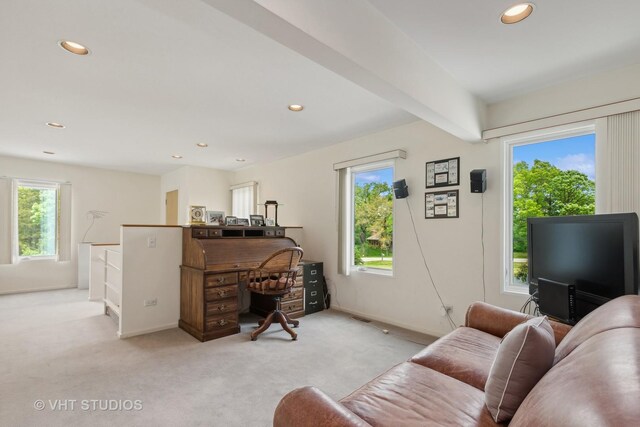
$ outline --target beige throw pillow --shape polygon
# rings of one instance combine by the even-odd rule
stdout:
[[[485,403],[495,422],[503,422],[511,419],[524,399],[537,383],[552,366],[554,358],[555,346],[554,334],[546,317],[536,317],[516,326],[504,337],[500,345],[489,374],[485,387]]]

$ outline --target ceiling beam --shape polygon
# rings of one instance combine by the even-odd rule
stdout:
[[[483,102],[459,85],[452,76],[434,61],[411,39],[391,23],[375,7],[365,0],[277,0],[202,0],[207,4],[332,71],[412,114],[466,141],[480,141],[486,107]]]

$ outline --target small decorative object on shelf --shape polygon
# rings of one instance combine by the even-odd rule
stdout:
[[[206,215],[206,207],[204,206],[196,206],[192,205],[191,207],[190,205],[190,224],[203,224],[205,223]]]
[[[207,225],[213,225],[215,226],[224,225],[225,214],[221,211],[206,211],[206,221]]]
[[[278,207],[279,205],[277,201],[273,200],[268,200],[264,202],[265,212],[265,217],[268,217],[268,206],[275,206],[275,213],[274,224],[272,225],[278,226],[278,220],[277,222],[278,214]]]
[[[264,226],[265,224],[263,215],[250,215],[250,218],[251,226]]]
[[[237,225],[242,226],[250,226],[249,219],[245,218],[237,218]]]
[[[230,225],[237,225],[237,217],[233,216],[227,216],[225,219],[225,225],[229,226]]]
[[[276,226],[276,224],[275,219],[271,218],[266,218],[265,221],[265,225],[268,226]]]

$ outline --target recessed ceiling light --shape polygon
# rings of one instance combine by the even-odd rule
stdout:
[[[47,151],[43,151],[44,154],[53,155],[55,154],[55,152]]]
[[[196,145],[201,148],[205,148],[208,147],[208,144],[204,143],[197,143]]]
[[[236,162],[245,162],[246,160],[242,158],[236,158],[236,160],[235,158]]]
[[[288,109],[292,111],[297,112],[301,111],[305,108],[301,105],[296,104],[292,104],[288,106]]]
[[[533,11],[533,7],[534,7],[532,3],[522,3],[512,6],[504,11],[501,17],[501,22],[505,24],[512,24],[517,23],[527,18]]]
[[[46,125],[50,127],[60,129],[64,128],[66,127],[62,124],[54,122],[47,122]]]
[[[88,48],[81,44],[76,42],[66,40],[62,40],[58,42],[59,46],[69,52],[74,54],[83,56],[89,54]]]
[[[175,159],[180,159],[183,157],[180,155],[176,155],[178,154],[170,156]]]

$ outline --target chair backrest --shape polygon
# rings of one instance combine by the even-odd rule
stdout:
[[[284,272],[296,269],[299,262],[303,255],[303,250],[299,247],[289,247],[277,251],[268,257],[257,269],[273,272]]]
[[[289,247],[277,251],[271,255],[258,267],[249,271],[248,276],[249,283],[260,283],[260,286],[254,286],[252,290],[264,292],[286,293],[295,283],[298,269],[297,266],[303,254],[303,250],[299,247]]]

